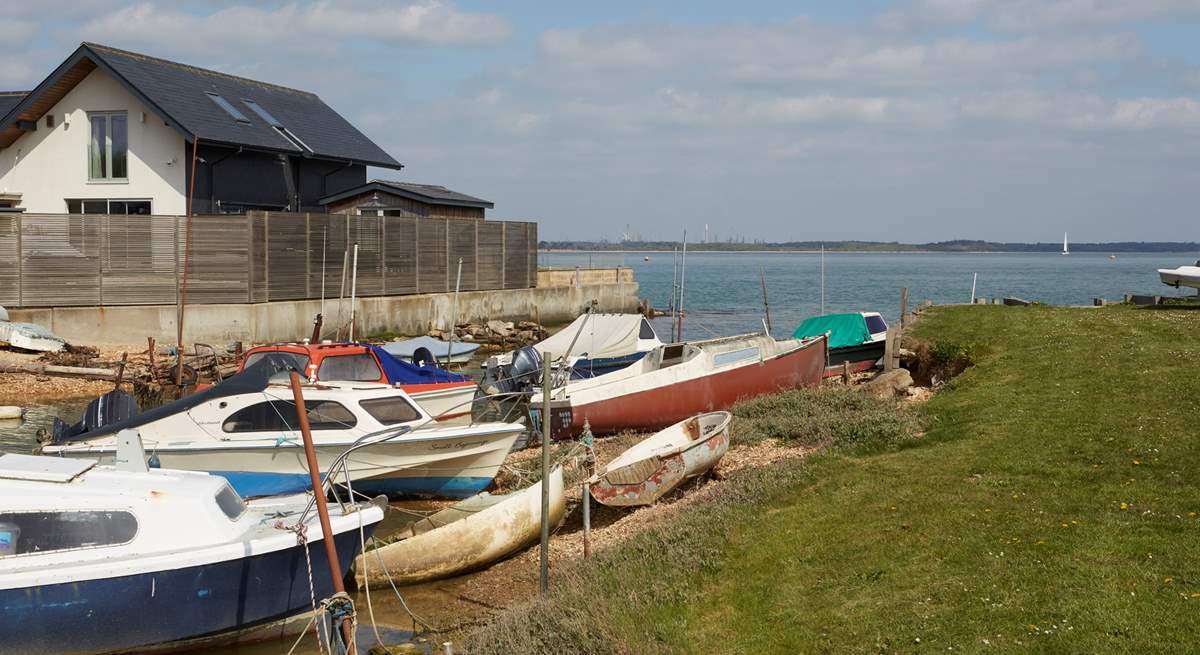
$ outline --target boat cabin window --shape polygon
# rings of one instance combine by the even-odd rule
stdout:
[[[283,351],[260,351],[248,355],[245,360],[244,369],[248,369],[268,355],[272,354],[283,357],[291,361],[293,365],[302,376],[307,377],[308,373],[307,368],[309,362],[309,358],[306,354]]]
[[[215,499],[219,507],[226,516],[231,520],[236,521],[247,509],[245,504],[240,496],[226,483],[216,495]]]
[[[420,418],[420,413],[409,403],[404,398],[397,396],[379,398],[360,401],[359,405],[381,424],[390,425],[412,421]]]
[[[639,334],[639,339],[644,340],[651,340],[657,338],[655,333],[652,327],[647,320],[643,318],[640,325]]]
[[[355,381],[370,382],[379,381],[381,377],[381,372],[372,354],[362,353],[364,354],[326,356],[322,359],[318,373],[318,380],[325,381]]]
[[[295,408],[293,401],[276,400],[254,404],[236,411],[225,420],[222,427],[223,431],[228,433],[249,432],[274,432],[299,430]],[[306,400],[305,405],[311,430],[329,430],[350,428],[355,426],[357,421],[353,413],[338,402],[326,400]]]
[[[872,315],[865,317],[866,325],[870,333],[874,334],[887,332],[887,326],[882,317]]]
[[[690,351],[687,344],[671,344],[663,347],[661,360],[659,368],[666,368],[680,363],[690,358]]]
[[[16,555],[119,545],[132,541],[138,530],[138,523],[133,514],[127,511],[90,510],[86,511],[54,511],[0,512],[0,558]]]

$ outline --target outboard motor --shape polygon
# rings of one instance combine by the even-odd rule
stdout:
[[[543,364],[543,359],[539,351],[534,346],[527,346],[514,352],[509,364],[500,364],[494,357],[485,365],[482,378],[477,390],[473,414],[476,421],[510,421],[528,414],[528,401],[526,397],[518,394],[531,390],[540,380]],[[524,443],[525,439],[519,439],[518,444]]]
[[[71,440],[108,425],[131,418],[140,414],[140,408],[134,397],[119,388],[102,395],[89,403],[78,423],[69,426],[56,416],[51,435],[40,435],[40,440],[44,442],[49,436],[49,443],[57,444]]]
[[[411,361],[415,366],[437,366],[438,361],[431,351],[425,347],[418,347],[413,353]]]

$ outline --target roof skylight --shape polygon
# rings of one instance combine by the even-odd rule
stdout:
[[[251,121],[241,112],[223,97],[215,93],[209,92],[205,93],[214,103],[220,107],[239,123],[244,123],[249,124]]]
[[[244,98],[240,101],[263,120],[270,125],[274,127],[283,127],[282,123],[253,100]]]

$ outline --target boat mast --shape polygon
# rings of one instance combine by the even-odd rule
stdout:
[[[305,403],[302,392],[300,378],[296,370],[291,370],[289,374],[298,423],[302,437],[315,501],[322,532],[322,538],[335,594],[344,594],[345,590],[327,505]],[[354,652],[353,645],[353,625],[351,617],[347,616],[342,620],[341,627],[342,637],[350,652]],[[308,544],[304,542],[303,547],[308,548]],[[304,529],[302,524],[299,529]]]
[[[687,251],[686,228],[683,232],[682,254],[681,259],[680,278],[679,301],[677,308],[677,341],[683,341],[683,315],[686,269],[686,255]]]
[[[678,259],[679,249],[677,245],[673,250],[673,275],[671,289],[671,298],[669,304],[669,314],[671,323],[671,341],[676,342],[675,331],[676,318],[675,314],[677,309],[676,302],[676,296],[678,289]]]
[[[455,331],[455,326],[457,319],[457,304],[461,281],[461,275],[463,260],[460,256],[458,261],[455,291],[452,301],[451,315],[447,352],[447,357],[445,366],[448,367],[452,356],[452,346],[454,341]]]
[[[820,315],[825,315],[825,266],[824,247],[822,242],[820,253]]]
[[[353,257],[351,277],[351,295],[350,299],[351,305],[351,310],[349,332],[349,341],[354,342],[356,315],[357,311],[356,296],[357,268],[357,261],[359,248],[359,244],[355,241],[353,251]]]

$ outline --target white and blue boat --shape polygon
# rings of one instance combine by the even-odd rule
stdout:
[[[126,408],[123,416],[111,417],[90,407],[80,425],[56,429],[51,441],[42,446],[42,454],[110,462],[115,458],[119,430],[137,429],[152,459],[161,467],[207,472],[225,477],[242,497],[254,497],[296,492],[311,486],[292,391],[284,379],[271,376],[288,363],[272,355],[232,378],[202,392],[138,415]],[[526,427],[520,423],[491,422],[468,425],[437,424],[405,391],[384,384],[355,382],[304,383],[305,407],[320,467],[325,471],[346,449],[357,448],[346,463],[354,490],[374,496],[467,498],[481,491],[492,482],[512,446]],[[119,401],[120,392],[110,392],[98,402],[105,407],[125,407],[132,403]]]
[[[610,314],[588,313],[580,316],[550,337],[528,347],[534,349],[543,357],[549,354],[557,361],[563,361],[570,369],[570,379],[586,379],[621,370],[641,360],[646,354],[663,345],[649,321],[639,314]],[[513,352],[490,359],[485,366],[485,379],[489,373],[497,377],[504,376],[498,369],[512,365]]]
[[[312,598],[323,599],[334,593],[317,513],[306,510],[310,496],[300,495],[245,503],[221,477],[186,471],[106,466],[87,460],[6,454],[0,457],[0,642],[4,653],[52,653],[67,655],[123,652],[263,626],[312,610]],[[330,523],[343,576],[361,548],[361,535],[368,537],[384,517],[381,504],[330,505]],[[293,528],[302,522],[305,539],[302,543]]]

